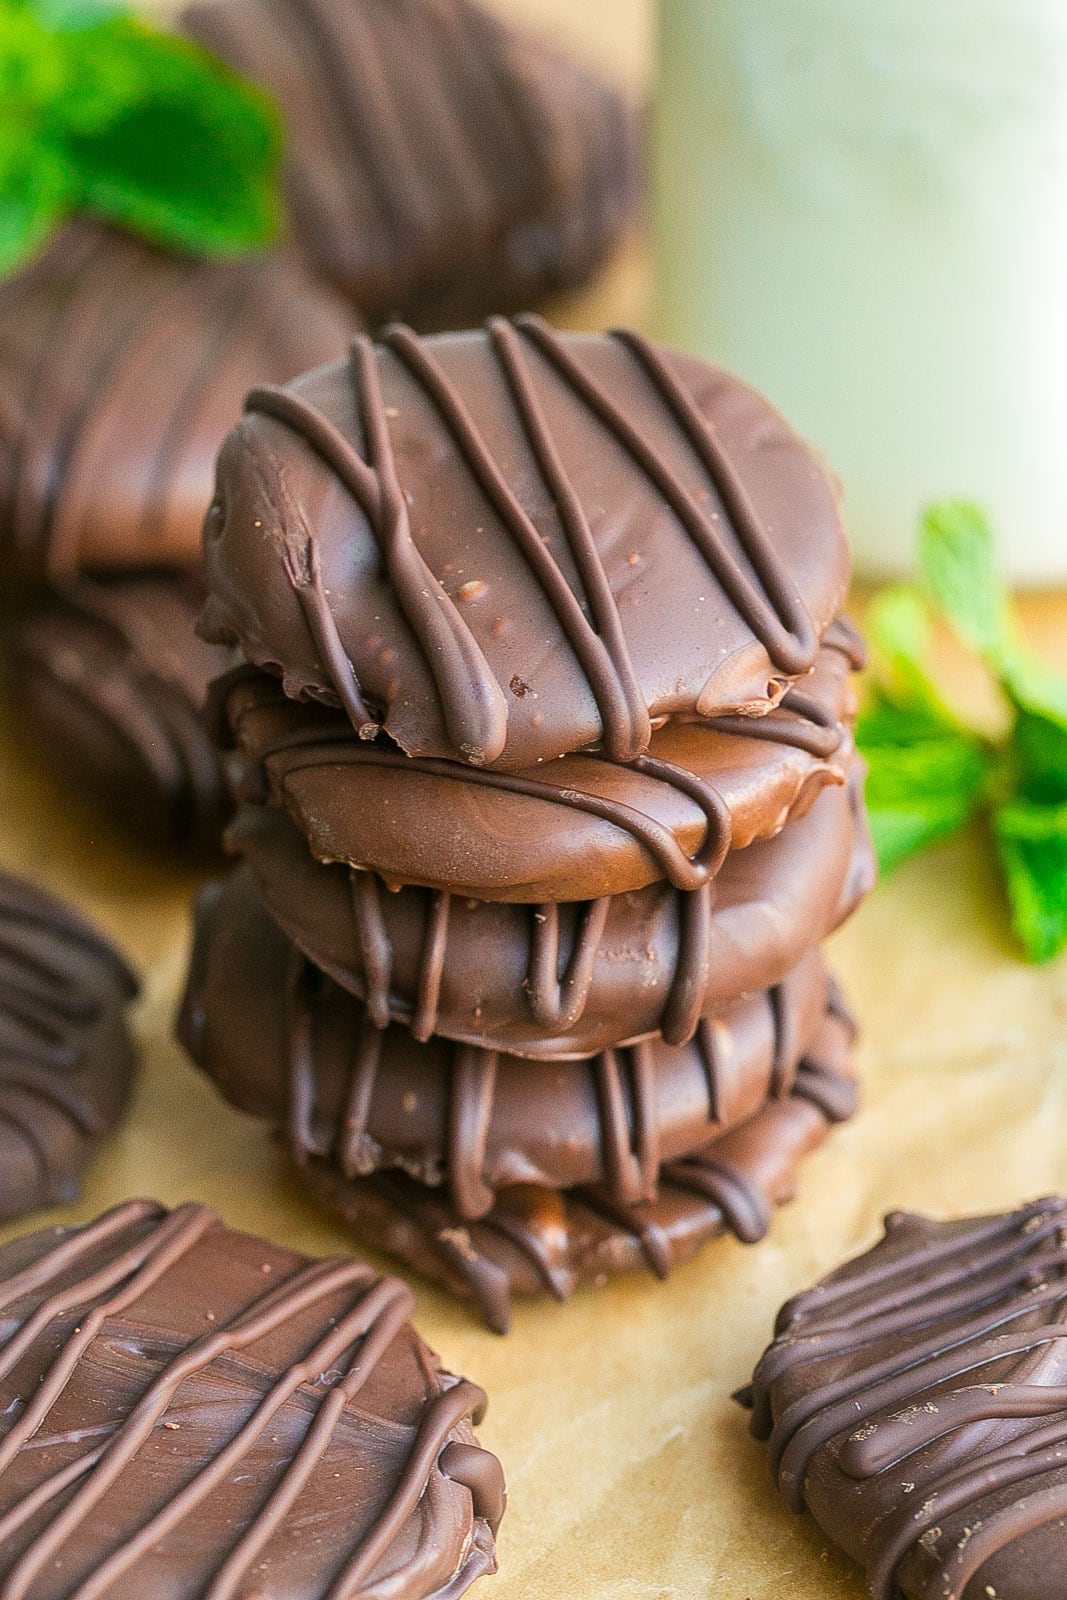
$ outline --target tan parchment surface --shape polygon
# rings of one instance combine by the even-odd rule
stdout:
[[[664,1285],[636,1278],[580,1295],[565,1308],[542,1302],[519,1307],[513,1336],[499,1341],[436,1291],[419,1288],[421,1327],[449,1364],[485,1385],[492,1399],[482,1437],[506,1462],[512,1502],[500,1541],[501,1575],[478,1591],[502,1600],[785,1600],[859,1600],[863,1584],[806,1520],[794,1518],[771,1491],[763,1458],[728,1395],[747,1377],[783,1298],[874,1237],[881,1212],[901,1205],[946,1213],[1001,1206],[1067,1185],[1067,963],[1036,972],[1016,960],[1004,936],[988,864],[976,841],[952,843],[901,871],[832,943],[832,958],[863,1022],[864,1111],[807,1165],[798,1202],[780,1213],[770,1240],[755,1249],[723,1242]],[[10,707],[0,717],[0,864],[31,874],[80,903],[117,938],[143,975],[144,994],[136,1015],[145,1061],[132,1117],[94,1172],[72,1220],[140,1191],[172,1203],[194,1196],[218,1206],[229,1221],[312,1251],[342,1250],[351,1241],[299,1196],[259,1127],[223,1106],[170,1042],[169,1027],[187,952],[187,903],[195,881],[128,847],[47,784],[19,742]],[[599,47],[631,78],[640,72],[649,11],[643,0],[554,0],[543,9],[566,38]],[[630,315],[640,300],[643,267],[638,252],[571,319],[595,324]],[[1033,634],[1067,666],[1066,596],[1028,607]],[[503,10],[538,13],[538,0],[499,0]]]

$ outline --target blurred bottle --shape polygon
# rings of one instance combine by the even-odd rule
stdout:
[[[846,484],[846,511],[860,570],[880,577],[910,566],[917,510],[929,500],[956,493],[982,501],[995,518],[1010,575],[1024,585],[1067,581],[1067,4],[1062,0],[661,0],[659,73],[653,155],[658,332],[716,360],[761,387],[828,457]]]

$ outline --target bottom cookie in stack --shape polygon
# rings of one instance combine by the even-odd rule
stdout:
[[[191,1055],[233,1103],[267,1120],[284,1138],[307,1185],[363,1237],[477,1303],[492,1328],[507,1331],[511,1295],[548,1292],[562,1301],[581,1283],[645,1265],[661,1277],[710,1238],[728,1231],[751,1243],[766,1233],[774,1205],[793,1197],[799,1164],[855,1106],[851,1022],[817,952],[810,952],[775,988],[742,998],[701,1024],[691,1043],[675,1048],[653,1041],[575,1061],[531,1061],[435,1037],[421,1044],[401,1025],[373,1028],[361,1003],[301,956],[263,909],[246,867],[201,895],[191,973],[178,1031]]]

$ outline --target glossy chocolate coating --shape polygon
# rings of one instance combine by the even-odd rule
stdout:
[[[126,1009],[136,992],[136,980],[115,950],[75,912],[34,885],[0,873],[0,1221],[13,1218],[42,1206],[62,1203],[77,1197],[82,1172],[125,1115],[134,1069],[134,1050],[127,1028]]]
[[[183,11],[180,26],[272,92],[284,114],[288,136],[286,187],[294,239],[317,271],[374,318],[403,313],[434,325],[461,325],[488,312],[530,306],[549,292],[579,284],[606,258],[635,212],[638,183],[636,117],[621,98],[588,72],[543,48],[466,0],[207,0]]]
[[[160,851],[217,852],[231,806],[220,757],[208,735],[202,712],[208,684],[228,663],[226,652],[195,637],[193,628],[202,593],[193,576],[160,573],[62,579],[35,599],[17,625],[11,643],[11,676],[21,720],[48,765],[73,794],[90,796],[100,810]]]
[[[335,1161],[313,1157],[299,1169],[302,1180],[319,1199],[349,1222],[359,1237],[383,1249],[460,1296],[473,1298],[490,1327],[503,1334],[509,1328],[511,1295],[548,1294],[565,1301],[580,1282],[600,1283],[612,1273],[647,1268],[662,1278],[675,1266],[693,1256],[707,1240],[729,1231],[749,1244],[761,1239],[770,1225],[774,1206],[794,1197],[799,1162],[824,1141],[833,1123],[851,1116],[856,1101],[851,1059],[852,1027],[836,996],[788,1097],[773,1099],[751,1117],[691,1155],[664,1168],[657,1200],[623,1207],[597,1188],[558,1191],[525,1184],[504,1191],[493,1210],[477,1222],[464,1222],[440,1195],[402,1174],[381,1173],[365,1178],[347,1178]]]
[[[580,289],[594,277],[640,220],[643,196],[640,120],[635,105],[581,66],[534,41],[515,39],[516,61],[545,117],[546,135],[537,141],[547,153],[552,170],[543,201],[531,215],[506,228],[489,252],[468,257],[448,271],[438,271],[398,310],[411,324],[425,332],[471,326],[491,314],[512,313],[538,306],[548,297]]]
[[[777,1337],[756,1368],[751,1394],[753,1432],[769,1441],[772,1466],[783,1493],[797,1511],[806,1505],[829,1536],[865,1566],[871,1600],[1061,1600],[1067,1566],[1067,1201],[1051,1197],[1002,1215],[941,1222],[908,1213],[891,1214],[880,1243],[787,1304],[778,1317]]]
[[[484,1412],[484,1393],[444,1372],[409,1323],[411,1290],[350,1256],[316,1260],[226,1227],[210,1209],[192,1202],[170,1211],[152,1201],[132,1200],[79,1229],[57,1228],[23,1237],[0,1250],[5,1339],[0,1356],[0,1595],[16,1600],[305,1600],[389,1596],[396,1600],[461,1595],[475,1578],[495,1568],[493,1533],[504,1507],[500,1465],[477,1444],[470,1424]]]
[[[848,592],[849,562],[834,488],[812,454],[765,401],[727,374],[633,335],[556,334],[537,318],[421,341],[405,328],[386,329],[379,344],[357,338],[350,357],[281,388],[258,388],[220,453],[216,495],[205,522],[206,603],[200,624],[206,638],[239,645],[247,660],[282,674],[287,693],[340,705],[365,739],[382,727],[407,755],[454,760],[516,773],[570,752],[597,746],[613,761],[641,762],[661,718],[769,711],[811,668]]]
[[[668,723],[652,735],[645,770],[578,753],[516,775],[412,758],[357,738],[343,714],[290,702],[273,677],[246,666],[215,686],[219,723],[239,747],[239,792],[286,810],[303,833],[315,858],[371,869],[389,883],[416,884],[472,898],[533,903],[590,899],[637,890],[664,877],[683,890],[714,874],[728,852],[779,832],[791,816],[803,815],[824,785],[845,782],[851,761],[853,696],[849,682],[850,658],[838,649],[824,648],[803,690],[790,691],[779,710],[763,717]]]
[[[807,814],[773,839],[730,853],[716,881],[692,894],[662,883],[602,902],[531,906],[476,901],[408,887],[391,894],[375,875],[315,862],[295,826],[274,808],[242,806],[227,833],[228,844],[249,862],[268,910],[299,948],[340,984],[366,1000],[372,1016],[382,1027],[391,1016],[424,1039],[435,1031],[462,1042],[548,1060],[583,1056],[660,1033],[675,1045],[690,1037],[699,1020],[744,993],[773,986],[854,909],[873,881],[874,868],[857,766],[848,787],[825,789]]]
[[[104,224],[82,219],[65,227],[29,267],[0,286],[0,574],[68,573],[85,568],[190,567],[197,561],[204,508],[210,499],[215,455],[251,384],[283,380],[342,351],[356,321],[354,314],[295,266],[273,257],[222,265],[166,253]]]
[[[245,868],[201,893],[190,976],[177,1031],[183,1043],[229,1101],[282,1129],[298,1163],[314,1155],[332,1158],[349,1177],[396,1168],[447,1192],[450,1205],[465,1219],[490,1211],[497,1191],[520,1182],[559,1188],[594,1183],[622,1205],[654,1198],[661,1166],[684,1155],[756,1112],[769,1097],[784,1098],[825,1013],[828,981],[820,956],[812,951],[777,988],[739,1000],[702,1024],[691,1044],[675,1050],[656,1042],[578,1062],[547,1064],[456,1045],[436,1036],[421,1044],[402,1026],[376,1030],[361,1003],[305,962],[262,909]]]

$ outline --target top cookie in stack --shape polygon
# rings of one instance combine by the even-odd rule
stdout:
[[[311,966],[359,998],[366,1026],[455,1041],[498,1075],[516,1071],[509,1057],[579,1061],[659,1037],[667,1051],[686,1048],[706,1022],[757,991],[772,991],[778,1095],[787,1093],[832,1000],[811,948],[852,909],[871,877],[852,739],[850,671],[859,664],[859,641],[841,614],[850,574],[834,485],[768,403],[728,375],[631,334],[566,336],[527,316],[474,332],[420,339],[403,326],[355,343],[349,358],[282,387],[257,389],[220,455],[216,498],[206,519],[204,635],[240,649],[246,663],[216,686],[217,735],[232,746],[239,810],[230,835],[273,918]],[[232,1095],[283,1122],[288,1109],[233,1086],[249,1080],[204,1022],[211,951],[200,950],[185,1011],[185,1039]],[[774,995],[803,964],[808,1022],[792,1039]],[[668,1068],[659,1052],[628,1112],[646,1121]],[[724,1131],[709,1069],[706,1114],[689,1135],[695,1152]],[[201,945],[223,938],[215,926],[232,895],[202,919]],[[380,1147],[370,1166],[413,1165]],[[387,1047],[372,1070],[388,1076],[398,1049]]]

